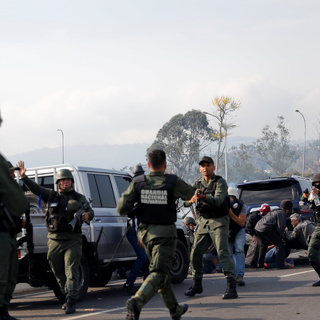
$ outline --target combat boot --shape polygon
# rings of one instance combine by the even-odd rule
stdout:
[[[67,314],[71,314],[76,312],[76,300],[72,298],[68,298],[66,303],[66,307],[65,312]]]
[[[172,309],[169,310],[171,318],[174,320],[180,320],[182,315],[188,310],[188,305],[186,304],[181,304],[183,305],[176,304],[176,306]]]
[[[317,273],[320,278],[320,261],[310,261],[311,266],[312,266]],[[315,286],[320,286],[320,280],[319,280],[312,285],[312,286],[317,287]]]
[[[4,306],[0,307],[0,320],[18,320],[18,319],[9,315],[8,310],[8,305],[2,305]]]
[[[66,297],[64,301],[64,302],[61,308],[63,309],[61,310],[66,310],[67,301]]]
[[[193,282],[192,286],[183,294],[190,297],[195,296],[196,293],[201,294],[203,291],[202,283],[202,279],[196,279],[198,278],[194,279],[193,278]]]
[[[162,275],[155,273],[151,273],[146,279],[140,287],[133,297],[126,302],[127,312],[126,320],[138,320],[141,311],[143,307],[153,296],[157,291],[160,285],[164,281],[164,277]]]
[[[131,298],[127,300],[126,305],[127,309],[127,313],[126,320],[138,320],[140,315],[140,311],[137,305],[137,302],[135,298]]]
[[[227,285],[226,292],[222,295],[222,299],[233,299],[238,297],[238,295],[236,289],[236,280],[233,278],[227,278]]]

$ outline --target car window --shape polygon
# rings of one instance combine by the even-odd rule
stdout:
[[[288,186],[284,186],[283,184],[278,185],[273,183],[271,184],[253,184],[240,187],[242,191],[240,199],[246,204],[265,203],[280,202],[285,199],[290,200],[295,200],[299,198],[298,182]]]
[[[38,184],[43,187],[46,188],[54,189],[54,182],[53,178],[54,180],[53,174],[52,176],[48,176],[40,177],[38,179]]]
[[[101,207],[101,203],[100,196],[96,182],[95,178],[93,174],[88,174],[88,179],[90,191],[90,193],[92,200],[92,204],[91,202],[92,207]]]
[[[114,177],[119,191],[120,196],[128,187],[131,181],[131,178],[123,176],[116,176]]]
[[[93,175],[89,174],[88,176],[90,189],[90,193],[92,198],[92,206],[94,207],[98,207],[115,208],[116,206],[115,196],[114,195],[110,179],[111,178],[107,175],[101,175],[97,174]]]

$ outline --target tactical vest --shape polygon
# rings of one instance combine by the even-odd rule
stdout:
[[[228,215],[229,213],[229,200],[227,195],[220,207],[213,207],[209,205],[209,204],[202,200],[198,200],[196,206],[196,208],[200,215],[207,219],[212,218],[217,218]],[[223,177],[216,175],[215,176],[214,180],[212,180],[207,188],[206,188],[201,184],[201,180],[197,182],[197,189],[199,189],[206,195],[210,195],[214,196],[216,188],[216,182]]]
[[[79,201],[82,195],[72,190],[66,197],[61,196],[58,192],[54,191],[51,196],[50,201],[49,199],[46,215],[46,223],[48,232],[70,232],[70,229],[68,223],[73,220],[73,216],[68,216],[67,208],[68,206],[68,202],[71,200]],[[81,233],[81,228],[79,224],[76,224],[73,232]]]
[[[174,189],[176,182],[178,176],[170,174],[165,174],[165,178],[164,182],[160,185],[156,186],[151,185],[147,183],[145,175],[140,175],[134,178],[134,186],[139,198],[138,203],[138,212],[137,217],[139,222],[148,224],[165,225],[170,225],[176,222],[177,217],[174,196]]]
[[[243,227],[242,227],[231,218],[230,220],[229,229],[230,233],[230,237],[232,237],[236,235]],[[242,201],[237,199],[236,202],[238,203],[238,207],[237,208],[233,208],[231,205],[231,209],[234,214],[239,217],[241,211],[243,206],[243,202]]]

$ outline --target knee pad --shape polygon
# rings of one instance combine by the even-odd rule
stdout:
[[[167,276],[167,275],[160,273],[156,272],[152,272],[147,278],[145,281],[149,282],[155,287],[157,287],[162,288],[166,282]]]

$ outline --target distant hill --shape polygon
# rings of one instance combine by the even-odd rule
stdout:
[[[120,170],[126,167],[133,167],[140,163],[146,163],[146,151],[150,144],[136,144],[116,145],[106,144],[104,145],[88,145],[66,146],[64,152],[64,163],[69,164],[85,166],[96,167]],[[20,160],[23,160],[27,168],[57,164],[62,163],[62,148],[44,148],[29,152],[7,157],[14,165]]]
[[[65,146],[64,162],[69,164],[112,169],[120,170],[126,167],[128,168],[136,166],[139,163],[146,164],[146,151],[150,144],[144,143],[142,144],[134,144],[114,145],[110,144],[98,145],[89,145]],[[27,168],[57,164],[62,163],[62,152],[61,147],[57,148],[47,148],[39,149],[29,152],[14,155],[6,158],[15,164],[20,160],[25,161]],[[231,135],[228,139],[228,151],[233,146],[237,146],[241,144],[249,145],[256,141],[257,137],[247,137],[233,136]],[[217,143],[213,143],[206,149],[207,153],[213,155],[216,151],[217,147]],[[300,142],[295,141],[294,143],[300,144]]]

